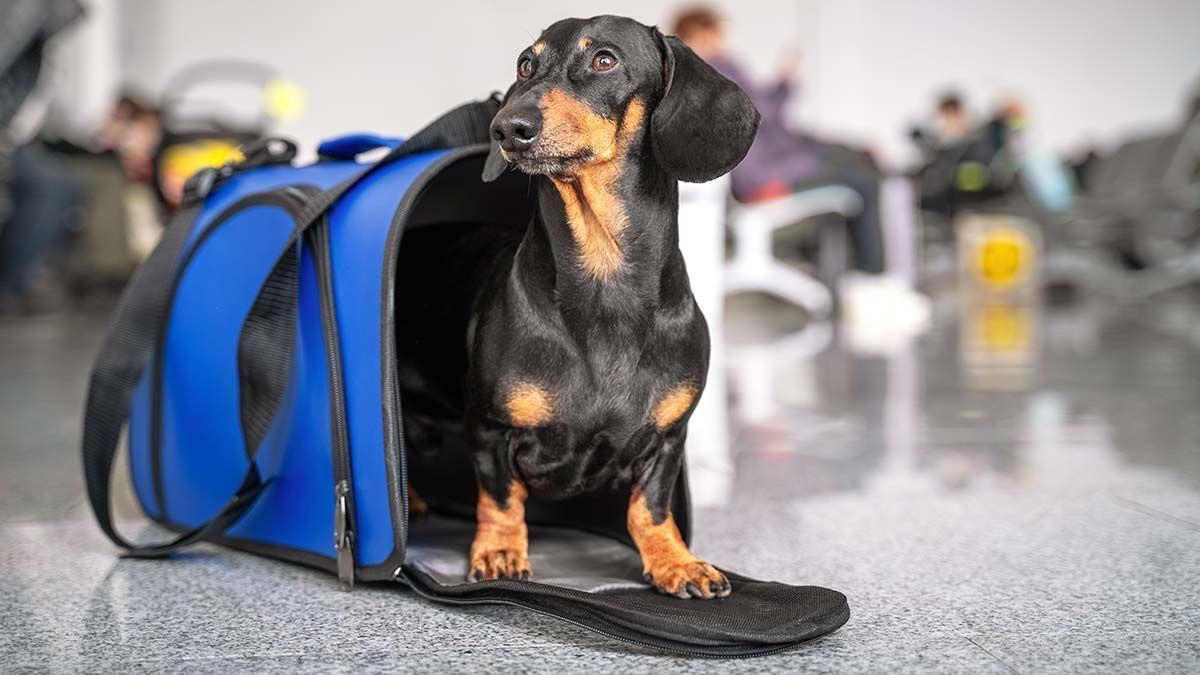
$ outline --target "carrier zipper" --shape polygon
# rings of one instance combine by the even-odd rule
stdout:
[[[316,271],[330,389],[332,453],[335,487],[334,522],[334,541],[340,589],[348,591],[353,588],[355,580],[355,561],[354,552],[356,527],[345,403],[344,387],[333,285],[332,260],[330,244],[329,221],[327,216],[307,233]]]
[[[352,590],[354,585],[354,569],[355,565],[353,552],[354,534],[350,526],[350,516],[348,504],[351,489],[348,481],[343,480],[336,483],[335,496],[335,512],[334,535],[335,548],[337,552],[337,571],[341,590],[346,591]]]

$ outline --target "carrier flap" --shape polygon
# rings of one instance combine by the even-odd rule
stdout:
[[[535,578],[529,581],[498,580],[467,583],[468,557],[474,527],[468,522],[434,517],[413,526],[403,578],[418,593],[433,600],[455,604],[511,604],[556,617],[617,640],[684,655],[727,658],[763,655],[782,651],[836,630],[849,619],[849,608],[844,594],[817,586],[795,586],[759,581],[724,570],[734,589],[728,597],[707,600],[674,598],[654,592],[642,579],[642,565],[636,551],[620,541],[574,528],[530,527],[530,559]]]

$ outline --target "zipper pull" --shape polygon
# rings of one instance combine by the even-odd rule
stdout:
[[[354,536],[350,527],[348,507],[348,497],[350,486],[348,481],[342,480],[337,483],[335,489],[335,503],[334,542],[337,553],[337,569],[341,591],[351,591],[354,585],[354,573],[355,569],[353,549],[353,542]]]

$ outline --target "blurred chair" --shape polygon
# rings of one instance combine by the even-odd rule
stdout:
[[[847,256],[845,227],[822,227],[819,231],[820,280],[776,258],[772,250],[773,237],[778,230],[815,216],[833,214],[848,218],[861,212],[862,198],[850,188],[838,185],[826,185],[797,192],[782,198],[750,203],[736,203],[730,208],[729,225],[733,236],[735,249],[724,270],[725,294],[731,294],[748,291],[758,291],[771,294],[803,309],[811,316],[825,318],[832,312],[833,299],[829,286],[845,266]]]
[[[1118,256],[1135,272],[1126,272],[1115,265],[1091,271],[1090,279],[1098,282],[1093,285],[1128,300],[1134,300],[1200,281],[1200,116],[1196,116],[1180,131],[1130,140],[1100,162],[1087,190],[1081,196],[1056,242],[1077,249],[1084,247],[1098,249],[1111,260]]]

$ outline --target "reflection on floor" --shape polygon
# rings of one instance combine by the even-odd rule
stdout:
[[[1200,369],[1200,307],[1185,297],[1142,308],[1084,306],[1067,309],[939,304],[932,332],[867,356],[850,350],[840,328],[808,324],[764,299],[740,298],[728,307],[732,447],[728,457],[692,458],[694,472],[720,472],[698,500],[696,550],[715,562],[754,576],[834,587],[849,595],[853,618],[836,634],[789,653],[747,662],[695,662],[642,653],[556,621],[514,609],[438,607],[386,586],[339,594],[332,579],[318,573],[208,546],[173,562],[119,560],[94,527],[84,504],[76,449],[85,370],[105,324],[99,316],[0,324],[0,405],[6,421],[0,429],[0,649],[6,670],[362,671],[367,670],[721,670],[744,668],[823,672],[980,671],[1196,672],[1200,665]],[[119,510],[128,517],[136,512],[126,500]]]

